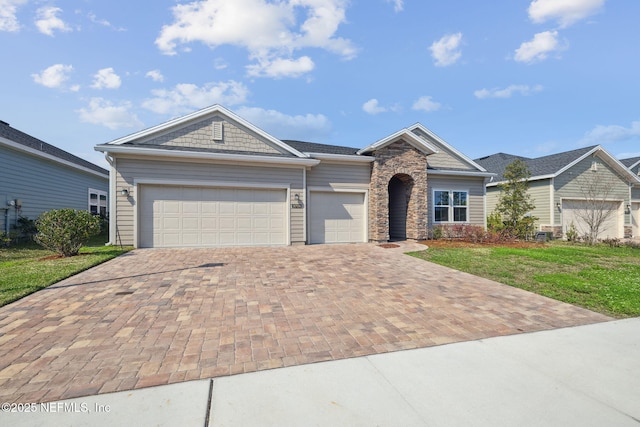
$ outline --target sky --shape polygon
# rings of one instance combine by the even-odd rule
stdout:
[[[108,165],[93,147],[217,103],[222,105],[275,137],[362,148],[418,122],[473,159],[499,152],[534,157],[599,144],[617,158],[640,157],[640,1],[634,0],[208,0],[196,1],[0,0],[0,43],[3,59],[0,63],[0,118],[15,128],[97,164]]]

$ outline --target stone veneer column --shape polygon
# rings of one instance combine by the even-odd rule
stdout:
[[[418,240],[427,239],[427,156],[409,144],[401,140],[380,149],[374,153],[375,159],[373,163],[369,195],[369,240],[376,242],[385,242],[389,240],[389,215],[388,206],[389,202],[388,185],[392,177],[396,175],[405,175],[413,180],[413,186],[410,193],[407,211],[407,225],[406,229],[407,239]]]

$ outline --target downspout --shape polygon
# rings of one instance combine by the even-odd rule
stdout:
[[[115,196],[114,181],[115,177],[114,168],[114,158],[110,156],[108,152],[105,152],[105,158],[108,164],[111,166],[109,174],[109,237],[109,241],[104,246],[111,246],[115,244],[114,234],[113,230],[115,230],[115,216],[116,212],[115,207]]]

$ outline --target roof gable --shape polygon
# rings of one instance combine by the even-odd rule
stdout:
[[[407,143],[418,150],[427,155],[433,154],[438,152],[437,148],[432,145],[408,129],[404,128],[399,131],[380,140],[358,151],[357,154],[366,154],[374,152],[401,140]]]
[[[159,149],[211,152],[239,154],[255,154],[271,156],[279,156],[308,158],[308,156],[267,133],[223,107],[217,104],[186,115],[98,146],[107,151],[109,146],[130,146]]]
[[[428,159],[429,167],[433,169],[448,170],[468,170],[486,172],[486,169],[459,151],[419,122],[408,128],[410,131],[425,141],[431,146],[436,148],[437,152]]]
[[[6,145],[18,150],[23,151],[77,168],[87,170],[92,173],[96,173],[104,176],[108,176],[109,172],[105,169],[99,166],[52,145],[14,128],[4,121],[0,121],[0,144]]]
[[[485,166],[488,170],[497,174],[493,184],[504,181],[504,173],[507,166],[516,159],[524,160],[531,173],[530,181],[555,177],[566,171],[584,159],[591,155],[596,155],[604,161],[629,182],[640,182],[637,176],[635,176],[619,161],[610,154],[602,147],[597,145],[535,158],[529,158],[500,153],[478,159],[476,161]]]
[[[639,166],[640,166],[640,157],[632,157],[634,158],[622,159],[619,161],[626,166],[628,168],[633,171],[633,169]]]

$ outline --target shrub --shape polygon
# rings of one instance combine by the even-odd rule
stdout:
[[[41,215],[36,222],[38,232],[35,236],[35,241],[46,248],[57,252],[63,256],[67,257],[77,255],[81,246],[87,242],[91,236],[97,235],[100,231],[100,219],[87,211],[76,210],[72,209],[60,209],[46,212]]]
[[[494,211],[489,215],[487,217],[487,228],[488,230],[498,232],[504,229],[504,224],[500,213],[496,211]]]
[[[15,232],[15,236],[14,240],[21,242],[26,242],[32,240],[37,231],[35,221],[20,215],[14,227]]]
[[[435,226],[431,229],[430,238],[434,240],[438,240],[442,238],[443,236],[443,231],[442,226],[438,225],[439,226]]]
[[[565,234],[567,241],[572,242],[577,242],[579,235],[578,231],[575,225],[572,220]]]
[[[611,247],[620,247],[621,245],[622,244],[620,239],[616,238],[607,238],[602,240],[602,243],[609,245]]]
[[[11,242],[11,238],[4,232],[0,231],[0,247],[4,247],[8,246]]]

